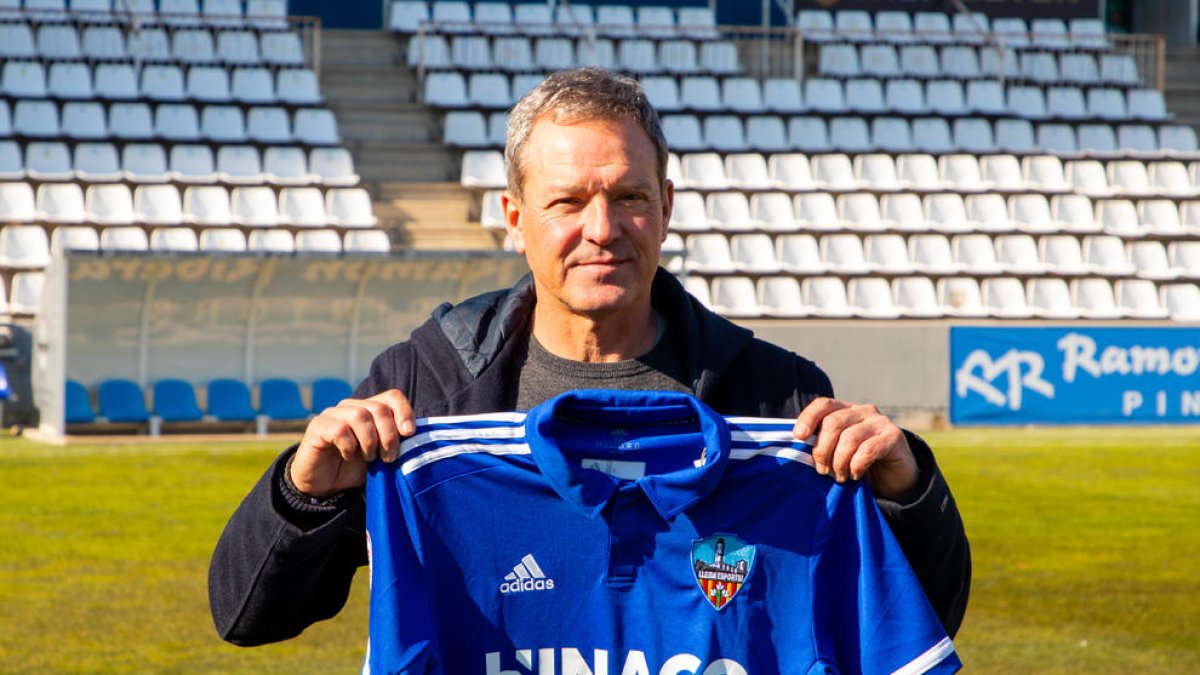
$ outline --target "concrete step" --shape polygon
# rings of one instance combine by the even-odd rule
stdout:
[[[392,182],[374,183],[373,190],[377,206],[391,217],[405,221],[428,222],[454,222],[470,220],[478,207],[473,201],[473,196],[456,183],[446,181],[424,182]]]
[[[321,71],[321,88],[326,97],[339,103],[359,105],[381,103],[388,104],[415,103],[417,88],[415,78],[407,71],[401,68],[367,68],[339,66],[335,68],[326,68]]]
[[[439,144],[406,144],[353,143],[348,146],[355,159],[356,170],[364,180],[377,181],[458,181],[460,169],[459,161]]]
[[[401,247],[442,250],[500,250],[504,236],[485,230],[478,222],[478,199],[458,184],[460,165],[458,153],[447,150],[439,141],[440,116],[417,102],[418,82],[414,72],[404,62],[405,42],[383,31],[330,30],[323,32],[321,86],[329,107],[335,110],[346,147],[351,151],[365,188],[371,192],[375,211],[381,226],[391,232],[394,242]]]
[[[336,107],[338,121],[344,137],[363,143],[406,144],[431,144],[439,141],[437,121],[427,109],[410,104],[365,106]]]
[[[321,53],[323,66],[330,66],[350,64],[380,66],[392,66],[402,61],[401,43],[392,35],[383,31],[345,30],[332,29],[323,31]]]
[[[477,223],[433,223],[416,226],[404,225],[392,228],[394,241],[403,247],[424,250],[447,250],[451,251],[472,250],[498,251],[502,249],[502,238],[498,239],[493,233],[485,230]]]

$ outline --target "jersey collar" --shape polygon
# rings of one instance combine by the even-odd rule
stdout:
[[[660,474],[647,475],[633,482],[642,490],[661,517],[670,519],[713,491],[723,476],[729,457],[730,432],[723,418],[694,397],[683,393],[651,391],[579,390],[562,394],[533,408],[526,417],[526,440],[541,472],[557,493],[592,518],[598,515],[623,481],[602,472],[583,468],[565,457],[555,435],[555,418],[563,415],[614,427],[693,417],[697,420],[704,439],[705,455],[701,466]]]

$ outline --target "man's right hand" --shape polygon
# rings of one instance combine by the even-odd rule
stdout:
[[[387,463],[397,459],[402,438],[413,434],[415,430],[415,417],[405,395],[398,390],[392,389],[366,399],[347,399],[324,411],[309,422],[302,440],[291,463],[290,476],[297,489],[308,496],[322,498],[365,484],[368,463],[380,456]]]

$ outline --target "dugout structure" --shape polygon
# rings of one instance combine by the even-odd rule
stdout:
[[[372,358],[388,346],[407,337],[441,302],[461,300],[488,290],[509,286],[528,270],[523,258],[511,254],[415,252],[391,257],[300,257],[276,258],[239,255],[170,256],[73,254],[55,258],[47,269],[42,309],[36,321],[32,376],[41,434],[51,437],[64,435],[64,382],[70,378],[91,387],[110,378],[132,379],[145,390],[160,379],[175,378],[201,385],[217,378],[231,378],[252,385],[268,378],[287,378],[301,383],[332,376],[356,382],[364,376]]]

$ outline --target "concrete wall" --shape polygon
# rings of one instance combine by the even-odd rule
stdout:
[[[848,400],[874,403],[887,412],[917,411],[944,415],[948,407],[949,374],[949,323],[941,321],[834,322],[794,321],[745,321],[740,323],[754,331],[757,336],[813,360],[830,376],[837,397]]]

